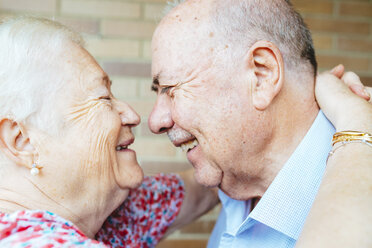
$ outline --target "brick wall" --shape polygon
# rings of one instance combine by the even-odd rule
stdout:
[[[22,14],[33,14],[55,19],[85,34],[87,42],[87,48],[96,58],[113,79],[113,92],[119,98],[128,102],[141,114],[142,124],[135,129],[136,138],[135,147],[139,159],[148,175],[160,171],[179,171],[190,167],[186,161],[183,154],[172,146],[164,135],[158,136],[152,135],[147,128],[147,118],[155,99],[154,94],[150,92],[150,63],[151,59],[150,50],[151,36],[159,19],[166,0],[16,0],[0,0],[0,18]],[[328,69],[338,63],[344,63],[348,69],[356,71],[361,77],[363,82],[372,86],[372,0],[292,0],[293,4],[303,15],[313,34],[320,70]],[[219,211],[217,207],[207,215],[172,235],[157,246],[162,248],[171,247],[204,247]]]

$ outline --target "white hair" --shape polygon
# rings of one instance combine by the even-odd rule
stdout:
[[[53,127],[53,112],[49,107],[57,91],[61,85],[61,79],[57,78],[55,66],[53,67],[56,63],[67,42],[72,42],[83,47],[83,40],[80,35],[66,27],[56,22],[46,19],[31,17],[20,17],[7,20],[0,24],[0,118],[8,118],[18,122],[31,124],[46,130]]]

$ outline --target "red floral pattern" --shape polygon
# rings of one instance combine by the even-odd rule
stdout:
[[[109,247],[120,247],[143,248],[154,247],[164,235],[168,227],[172,224],[180,210],[184,196],[184,186],[182,180],[177,175],[166,175],[160,174],[154,177],[145,177],[143,184],[137,189],[131,191],[126,201],[107,219],[102,228],[96,235],[96,241],[87,237],[75,226],[70,222],[54,214],[47,211],[34,210],[26,211],[20,211],[10,214],[0,213],[0,247],[25,248],[84,247],[98,248]]]

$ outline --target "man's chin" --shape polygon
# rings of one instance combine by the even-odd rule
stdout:
[[[207,168],[202,168],[204,169],[195,169],[194,175],[197,182],[202,185],[206,187],[218,187],[221,183],[223,176],[223,172],[219,170]]]

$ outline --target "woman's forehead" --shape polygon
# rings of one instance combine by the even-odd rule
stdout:
[[[79,87],[87,90],[92,89],[99,87],[109,87],[111,82],[108,76],[99,65],[95,59],[84,49],[78,46],[74,46],[69,49],[70,53],[63,58],[61,62],[63,63],[63,68],[62,72],[65,83],[73,86],[79,86]]]

